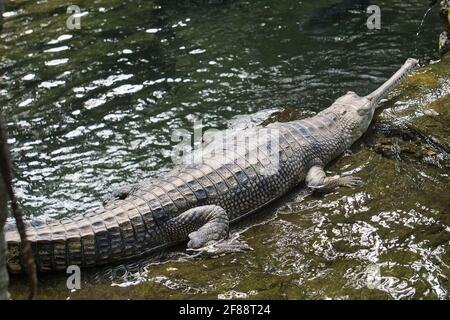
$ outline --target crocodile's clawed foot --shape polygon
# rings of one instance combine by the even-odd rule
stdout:
[[[338,179],[340,180],[339,183],[340,186],[350,188],[354,188],[362,185],[363,183],[362,179],[358,177],[349,175],[345,176],[342,176]]]
[[[213,241],[208,243],[204,246],[196,249],[190,248],[186,250],[193,253],[195,257],[214,257],[221,256],[226,254],[243,252],[253,250],[249,245],[245,243],[238,240],[238,234],[236,237],[225,239],[218,241]]]
[[[335,190],[339,187],[343,187],[352,188],[356,187],[362,184],[361,178],[349,175],[329,177],[327,177],[325,172],[322,166],[317,165],[312,167],[308,172],[306,179],[306,185],[316,193],[326,193],[331,192]]]

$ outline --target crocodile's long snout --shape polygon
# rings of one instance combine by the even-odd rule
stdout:
[[[397,84],[401,81],[410,73],[415,69],[419,62],[417,59],[409,58],[396,73],[378,88],[370,94],[366,96],[367,99],[372,101],[374,106],[378,107],[378,102],[382,99],[394,89]]]

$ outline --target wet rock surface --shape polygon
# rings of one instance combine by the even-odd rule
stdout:
[[[378,116],[372,128],[374,132],[370,139],[372,148],[378,153],[392,159],[400,159],[404,161],[413,161],[436,166],[448,171],[449,165],[450,139],[450,83],[449,78],[450,56],[447,55],[438,63],[421,69],[403,83],[394,93],[386,104],[384,109]]]

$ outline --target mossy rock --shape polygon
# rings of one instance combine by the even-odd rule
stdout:
[[[450,111],[449,107],[450,97],[450,83],[449,79],[450,75],[450,54],[446,54],[439,63],[437,63],[421,68],[405,79],[405,81],[392,93],[390,98],[383,107],[383,111],[378,118],[378,121],[389,121],[392,116],[396,116],[404,122],[408,122],[408,125],[420,131],[426,135],[435,137],[439,143],[448,147],[450,143],[449,127],[450,123]]]

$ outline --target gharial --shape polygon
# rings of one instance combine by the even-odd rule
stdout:
[[[212,152],[208,154],[200,161],[180,166],[176,172],[149,182],[129,186],[114,192],[111,200],[95,211],[85,214],[50,222],[40,226],[27,225],[27,229],[35,257],[38,272],[65,270],[70,264],[84,267],[111,264],[140,256],[186,240],[188,248],[200,248],[212,242],[219,242],[228,237],[230,224],[272,202],[303,182],[310,188],[322,190],[332,190],[340,186],[351,187],[359,183],[361,179],[351,176],[327,177],[323,167],[349,148],[366,131],[380,102],[419,62],[410,58],[392,77],[369,95],[361,97],[351,91],[339,98],[329,107],[310,118],[283,123],[273,123],[265,127],[255,127],[225,135],[219,142],[213,141],[205,148],[211,150],[227,150],[226,155]],[[23,272],[24,268],[20,253],[21,248],[20,239],[14,224],[9,222],[4,230],[8,247],[8,268],[13,273]],[[236,148],[236,138],[245,134],[247,143]],[[265,131],[272,139],[258,139]],[[269,153],[275,149],[276,159]],[[259,154],[256,158],[250,159],[253,153]]]

